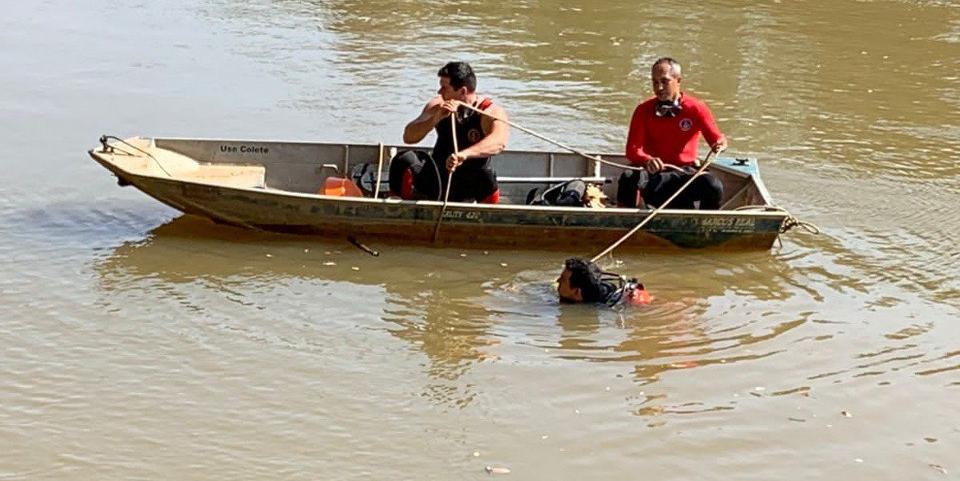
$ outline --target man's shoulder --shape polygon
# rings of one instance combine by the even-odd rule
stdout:
[[[700,109],[706,106],[705,102],[696,96],[686,92],[684,92],[681,101],[681,107],[685,108],[694,109]]]
[[[483,115],[482,119],[485,125],[489,123],[492,125],[494,117],[506,120],[508,118],[508,114],[501,104],[489,97],[485,97],[476,107],[489,115]]]
[[[477,108],[492,113],[501,112],[505,113],[505,109],[500,103],[496,101],[491,97],[483,97],[483,99],[478,103]]]
[[[635,107],[634,112],[639,114],[640,112],[652,114],[654,112],[657,102],[657,97],[653,96],[643,100]]]
[[[648,108],[652,109],[656,105],[658,100],[656,96],[652,96],[642,100],[638,105],[637,108]]]

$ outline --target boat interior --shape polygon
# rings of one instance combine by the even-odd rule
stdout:
[[[91,152],[100,162],[134,175],[173,178],[179,180],[227,187],[263,189],[304,194],[376,197],[385,198],[389,195],[388,176],[390,158],[411,146],[291,142],[142,138],[136,137],[127,139],[101,140],[101,147]],[[572,153],[537,151],[506,151],[491,160],[502,191],[500,201],[504,204],[527,204],[535,188],[542,192],[571,180],[580,179],[601,189],[606,196],[605,204],[613,205],[616,198],[617,181],[623,170]],[[771,205],[770,197],[759,178],[755,160],[720,157],[708,169],[725,184],[721,210],[730,210],[745,206]],[[627,162],[622,155],[599,154],[602,159],[622,164]],[[380,168],[380,188],[376,189],[378,164]]]

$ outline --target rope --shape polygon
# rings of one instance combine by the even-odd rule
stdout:
[[[794,216],[786,209],[779,206],[748,205],[735,208],[734,211],[751,210],[761,210],[767,212],[782,212],[787,214],[786,218],[780,228],[778,233],[783,234],[793,229],[798,227],[811,234],[818,235],[823,231],[814,223],[800,220]]]
[[[810,222],[802,221],[789,214],[781,226],[779,233],[783,234],[797,227],[799,227],[809,233],[816,235],[821,233],[821,229],[816,225]]]
[[[169,177],[173,177],[163,166],[156,157],[155,157],[148,152],[141,149],[115,136],[109,135],[102,135],[100,140],[105,152],[108,147],[114,150],[118,150],[126,155],[136,157],[136,155],[119,148],[114,145],[109,145],[106,140],[115,140],[136,150],[151,158],[164,173]]]
[[[712,164],[714,151],[710,150],[705,157],[701,167],[672,195],[656,209],[652,212],[642,221],[618,240],[589,260],[594,263],[600,258],[609,253],[638,231],[651,219],[664,209],[698,177]]]
[[[547,142],[558,146],[564,149],[590,160],[615,167],[627,170],[643,171],[645,167],[640,167],[622,164],[602,159],[600,157],[587,154],[573,147],[568,146],[562,143],[542,135],[534,131],[521,126],[513,122],[460,101],[461,106],[487,116],[495,120],[503,122],[515,128]]]
[[[379,198],[380,185],[382,174],[382,167],[384,156],[384,147],[383,143],[378,143],[378,164],[376,180],[374,194],[374,199]]]
[[[438,237],[440,226],[442,222],[445,211],[448,205],[448,200],[452,182],[452,176],[456,166],[448,170],[448,178],[442,207],[433,234],[432,242],[436,243]],[[456,114],[450,115],[454,154],[455,156],[459,154],[456,126]]]

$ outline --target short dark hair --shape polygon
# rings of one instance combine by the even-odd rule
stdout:
[[[454,62],[449,62],[438,71],[438,76],[448,78],[451,86],[455,89],[459,89],[466,86],[468,91],[472,93],[476,90],[477,82],[476,76],[471,66],[465,62],[458,61]]]
[[[668,65],[670,69],[670,71],[675,77],[680,78],[682,77],[682,68],[680,63],[674,59],[670,57],[661,57],[655,61],[651,67],[651,71],[659,65],[664,63]]]
[[[570,271],[570,287],[580,289],[583,302],[599,302],[603,301],[602,279],[602,272],[596,264],[590,261],[586,261],[580,258],[570,258],[566,260],[564,265],[565,269]]]

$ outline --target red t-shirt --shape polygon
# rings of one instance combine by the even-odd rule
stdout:
[[[708,144],[713,145],[724,137],[717,126],[709,109],[704,102],[687,93],[683,93],[680,102],[681,109],[677,116],[671,117],[658,117],[655,113],[657,97],[649,98],[635,108],[631,121],[626,146],[626,156],[633,164],[644,165],[651,157],[658,157],[665,163],[681,166],[692,165],[698,158],[698,143],[701,131]]]

